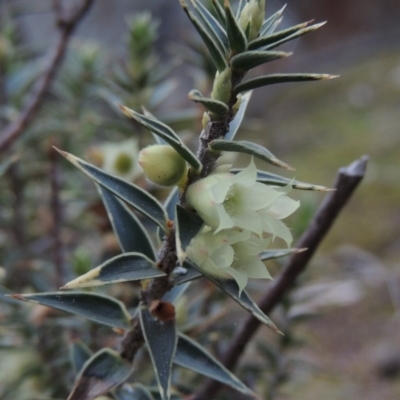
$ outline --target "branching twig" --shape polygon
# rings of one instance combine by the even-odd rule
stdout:
[[[71,12],[67,13],[63,11],[58,2],[56,7],[57,15],[58,38],[55,46],[49,57],[47,65],[40,80],[33,90],[25,106],[17,120],[6,126],[0,134],[0,153],[8,149],[16,139],[20,137],[27,127],[32,119],[38,111],[55,77],[57,71],[66,52],[69,41],[76,27],[88,11],[94,0],[82,0],[82,4]]]
[[[337,178],[335,185],[336,190],[330,193],[325,199],[316,213],[308,228],[297,243],[297,247],[302,248],[307,248],[308,251],[294,254],[290,259],[282,273],[275,281],[273,285],[261,300],[259,305],[263,312],[268,313],[279,303],[284,295],[293,285],[299,275],[304,271],[313,255],[340,212],[360,182],[363,178],[365,174],[368,157],[364,156],[347,167],[340,169]],[[236,332],[229,347],[225,353],[223,360],[223,364],[232,371],[234,369],[250,340],[256,332],[261,323],[252,316],[249,316]],[[215,394],[222,385],[215,381],[209,380],[202,387],[190,400],[206,400],[214,398]]]

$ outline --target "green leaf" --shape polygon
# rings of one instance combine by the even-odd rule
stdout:
[[[222,27],[218,21],[202,3],[198,0],[189,0],[197,12],[198,15],[202,20],[209,33],[212,33],[213,37],[218,44],[219,42],[219,47],[221,52],[225,53],[229,50],[227,36],[225,31]]]
[[[0,163],[0,178],[8,169],[19,157],[18,155],[13,155],[15,156],[10,157],[6,160]]]
[[[230,6],[229,2],[225,0],[224,6],[226,18],[226,28],[228,39],[229,44],[232,54],[240,53],[246,50],[247,46],[247,40],[245,34],[242,30],[237,21]]]
[[[192,90],[189,94],[189,99],[197,103],[198,103],[202,104],[205,108],[214,114],[217,114],[218,116],[222,116],[226,115],[229,111],[229,107],[224,103],[221,101],[215,100],[210,98],[206,98],[201,95],[201,93],[196,90]]]
[[[139,307],[139,316],[143,334],[149,350],[158,385],[159,390],[162,400],[170,400],[171,382],[171,371],[173,358],[175,354],[177,342],[177,337],[175,325],[175,322],[171,320],[161,322],[153,317],[147,309],[143,305]]]
[[[168,144],[163,138],[151,131],[151,133],[156,143],[157,144],[164,145]],[[151,118],[155,120],[157,120],[157,118],[144,107],[142,107],[143,113],[146,117]],[[178,138],[179,140],[179,137]]]
[[[69,353],[71,362],[76,375],[83,367],[83,366],[92,355],[92,353],[90,350],[83,342],[79,341],[75,341],[70,345],[69,349]]]
[[[198,214],[187,210],[178,204],[176,206],[176,221],[175,225],[176,229],[176,243],[178,258],[181,264],[186,256],[185,251],[191,240],[194,238],[204,225],[204,221],[198,216]]]
[[[242,393],[253,396],[255,394],[232,373],[227,369],[217,360],[202,346],[183,334],[179,332],[177,348],[174,360],[174,363],[220,382]]]
[[[149,258],[154,261],[156,260],[156,254],[150,238],[146,230],[135,215],[114,195],[106,189],[98,186],[98,190],[105,206],[114,231],[118,239],[123,252],[141,252]]]
[[[146,387],[138,383],[130,385],[126,384],[119,388],[115,394],[118,400],[154,400],[154,398]]]
[[[123,303],[107,296],[90,293],[76,292],[53,292],[55,293],[21,294],[11,295],[17,299],[46,306],[85,317],[95,322],[113,327],[121,328],[126,330],[130,328],[130,323],[131,317],[128,312]]]
[[[238,111],[233,119],[230,123],[229,126],[229,130],[225,136],[225,139],[229,140],[233,140],[236,134],[239,129],[245,114],[248,105],[252,95],[252,91],[250,91],[242,95],[240,106]]]
[[[148,129],[155,134],[159,136],[175,149],[194,169],[198,171],[201,170],[201,163],[196,157],[184,144],[179,137],[171,128],[160,121],[150,117],[146,116],[126,107],[122,106],[121,105],[121,109],[125,115],[134,119],[140,124]]]
[[[180,298],[190,285],[191,282],[186,282],[186,283],[178,285],[173,286],[163,297],[162,300],[166,302],[174,303]]]
[[[292,248],[294,249],[276,249],[263,251],[263,252],[259,254],[259,258],[263,261],[280,258],[283,257],[301,252],[308,250],[306,249],[298,249]]]
[[[179,200],[179,191],[177,187],[176,187],[171,190],[171,191],[164,204],[164,207],[167,212],[168,218],[172,221],[176,220],[175,219],[176,204],[178,204]]]
[[[195,28],[201,37],[209,52],[214,63],[216,67],[220,72],[224,70],[227,66],[227,62],[226,62],[224,54],[220,50],[217,43],[215,41],[211,36],[204,26],[188,8],[186,0],[180,0],[181,5],[187,15]]]
[[[294,169],[288,165],[277,158],[268,150],[262,146],[252,142],[246,141],[235,141],[219,139],[215,139],[209,144],[209,148],[213,151],[222,151],[235,152],[249,154],[264,161],[276,166],[284,168],[290,170]]]
[[[158,277],[165,276],[164,272],[157,268],[156,264],[142,253],[124,253],[108,260],[101,265],[91,270],[85,274],[69,282],[60,289],[72,289],[82,287],[86,287],[99,286],[113,283],[139,280]]]
[[[310,26],[308,25],[313,21],[309,21],[304,23],[296,25],[284,30],[279,31],[270,35],[265,36],[261,36],[249,43],[248,47],[250,51],[251,50],[259,49],[268,46],[268,48],[275,47],[288,41],[297,38],[306,34],[314,31],[324,25],[326,22],[321,23]]]
[[[157,390],[158,389],[155,389],[149,388],[150,393],[153,395],[154,399],[155,400],[162,400],[162,398]],[[172,393],[170,399],[168,400],[185,400],[182,396],[176,393]]]
[[[195,265],[192,260],[187,260],[182,264],[186,269],[188,264],[199,271],[204,276],[211,281],[228,295],[240,305],[252,314],[253,316],[273,330],[279,332],[278,328],[275,325],[260,309],[256,303],[252,300],[244,289],[239,295],[239,288],[235,280],[229,279],[223,279],[219,277],[214,276],[205,272]]]
[[[235,55],[231,60],[231,65],[234,70],[247,71],[258,66],[271,61],[287,57],[291,55],[292,53],[272,51],[248,51]]]
[[[326,187],[307,183],[288,178],[284,177],[278,175],[263,171],[257,171],[257,181],[265,184],[277,186],[286,186],[290,184],[293,189],[303,190],[322,191],[326,192],[333,190]],[[241,171],[243,169],[232,169],[231,172],[235,174]]]
[[[120,357],[118,353],[109,348],[105,348],[93,355],[85,364],[76,380],[72,391],[67,400],[92,400],[99,396],[108,392],[128,379],[133,370],[132,364]]]
[[[236,19],[239,20],[241,13],[247,2],[247,0],[239,0],[238,5],[236,11]]]
[[[280,10],[264,21],[264,22],[260,31],[260,37],[270,33],[271,29],[279,19],[280,19],[283,12],[286,7],[286,5],[284,5]]]
[[[212,0],[212,4],[214,8],[215,12],[216,15],[220,23],[224,26],[225,26],[226,20],[225,12],[218,0]]]
[[[156,223],[162,230],[166,231],[167,221],[168,219],[162,206],[158,201],[158,200],[139,187],[113,175],[109,174],[94,166],[76,157],[69,153],[56,149],[63,156],[97,183],[108,190],[119,198],[124,201]]]
[[[244,82],[238,85],[234,88],[234,92],[236,95],[241,92],[250,90],[268,85],[279,83],[312,81],[332,79],[336,77],[336,76],[325,74],[315,74],[295,73],[290,74],[273,74],[257,77]]]

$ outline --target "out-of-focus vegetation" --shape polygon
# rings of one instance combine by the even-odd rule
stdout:
[[[367,153],[371,158],[366,181],[335,226],[309,270],[293,293],[276,313],[277,323],[285,333],[285,338],[277,338],[263,330],[242,360],[240,372],[247,384],[269,399],[326,399],[361,398],[368,400],[400,396],[399,319],[400,291],[399,156],[400,56],[394,52],[375,54],[340,71],[341,78],[326,85],[282,88],[265,104],[266,115],[248,122],[240,137],[263,137],[266,145],[292,165],[297,166],[296,177],[329,186],[338,168]],[[157,23],[146,14],[128,21],[127,59],[110,58],[100,43],[76,41],[44,106],[21,141],[1,159],[0,202],[0,277],[2,293],[56,291],[58,284],[86,271],[118,251],[117,243],[95,190],[81,174],[51,154],[53,145],[76,154],[85,154],[94,163],[116,173],[122,164],[121,174],[135,169],[117,162],[127,152],[127,139],[145,143],[140,127],[121,117],[116,104],[121,103],[137,108],[143,105],[156,115],[158,105],[174,94],[174,82],[166,77],[177,63],[160,61],[152,48],[157,38]],[[64,398],[74,379],[67,349],[77,350],[82,342],[93,351],[105,345],[115,344],[119,338],[111,329],[39,306],[23,304],[2,296],[0,315],[0,398],[21,400]],[[240,323],[241,314],[229,300],[210,302],[221,295],[204,281],[186,294],[177,310],[183,331],[195,334],[219,355],[233,331],[231,311]],[[11,17],[0,28],[1,113],[0,128],[15,117],[40,70],[37,56],[24,47]],[[293,231],[298,236],[303,231],[321,199],[321,195],[301,193],[302,210],[292,218]],[[199,126],[200,110],[192,108],[173,116],[163,116],[169,124],[180,127],[190,142],[192,137],[187,130]],[[122,284],[108,289],[116,297],[133,306],[137,302],[138,289],[133,285]],[[138,359],[134,379],[152,383],[152,369],[146,369],[148,355],[144,354]],[[130,178],[153,191],[158,191],[133,172]],[[181,377],[198,380],[188,373],[178,370],[174,381],[186,381]],[[266,288],[255,282],[251,290],[260,295]],[[62,214],[54,214],[55,195],[62,207]],[[51,185],[51,174],[56,174],[59,189]],[[218,398],[244,398],[228,392]],[[202,85],[207,86],[207,79],[196,70]],[[133,149],[127,162],[135,163]],[[187,324],[189,314],[196,323]],[[61,240],[56,244],[54,234]],[[54,220],[61,215],[62,222]]]

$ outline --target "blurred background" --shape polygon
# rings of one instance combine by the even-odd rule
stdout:
[[[294,56],[259,68],[255,73],[282,72],[311,72],[341,75],[328,82],[274,85],[255,91],[238,138],[251,138],[269,148],[277,156],[296,168],[295,179],[327,186],[332,186],[338,169],[367,154],[370,158],[365,179],[325,240],[295,289],[272,317],[286,334],[284,340],[262,328],[241,362],[238,374],[267,399],[362,399],[400,399],[400,103],[400,2],[391,0],[288,0],[281,29],[310,19],[329,22],[319,30],[281,47]],[[193,87],[209,93],[213,71],[195,32],[176,0],[104,0],[95,2],[71,40],[67,56],[40,111],[25,132],[0,159],[0,280],[2,293],[53,291],[63,282],[90,269],[120,250],[94,188],[50,149],[53,144],[141,185],[163,199],[167,193],[148,184],[141,176],[134,159],[139,147],[151,141],[149,135],[120,115],[114,104],[121,103],[139,109],[142,105],[179,131],[188,143],[195,146],[203,110],[190,104],[186,94]],[[67,345],[82,340],[93,350],[105,345],[114,345],[117,340],[111,330],[46,309],[0,298],[0,398],[25,400],[61,398],[74,379],[71,371],[58,386],[49,380],[55,371],[69,371]],[[48,50],[53,47],[57,34],[52,0],[0,0],[0,131],[17,117],[43,67]],[[182,311],[182,323],[190,333],[196,333],[218,353],[225,347],[234,328],[222,308],[234,313],[238,325],[245,314],[203,283],[207,296],[218,300],[215,306],[193,289],[187,303],[201,301],[202,308],[190,307]],[[313,192],[296,192],[292,195],[300,199],[302,207],[288,222],[296,239],[302,234],[324,195]],[[123,285],[108,289],[116,297],[134,305],[138,289]],[[283,6],[284,1],[270,0],[267,6],[268,16]],[[256,282],[250,287],[256,297],[265,291],[265,282]],[[271,272],[278,275],[281,264],[270,265]],[[249,159],[240,158],[237,163],[245,166]],[[72,7],[74,1],[64,2],[64,7]],[[271,172],[283,174],[272,166]]]

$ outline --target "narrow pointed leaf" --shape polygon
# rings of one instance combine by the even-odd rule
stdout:
[[[133,281],[158,277],[166,275],[165,273],[158,268],[154,262],[143,254],[139,253],[124,253],[108,260],[101,265],[91,270],[85,274],[71,281],[62,287],[62,289],[71,289],[83,287],[101,286],[102,285],[120,282]]]
[[[298,82],[311,81],[331,79],[337,77],[332,75],[324,74],[313,74],[294,73],[290,74],[274,74],[262,76],[255,78],[251,79],[240,84],[234,88],[234,93],[237,94],[241,92],[254,89],[272,84],[292,82]]]
[[[53,293],[44,293],[21,295],[13,295],[14,298],[46,306],[85,317],[93,321],[113,327],[125,329],[129,329],[131,317],[125,307],[123,303],[107,296],[90,293],[68,292],[55,292]]]
[[[138,383],[130,385],[124,385],[117,390],[115,394],[118,400],[154,400],[154,398],[146,387]]]
[[[161,229],[166,230],[167,217],[164,209],[158,200],[137,186],[130,183],[120,178],[107,173],[96,167],[76,157],[71,154],[57,149],[64,157],[87,175],[93,180],[101,186],[105,188],[156,223]]]
[[[225,12],[218,0],[212,0],[212,4],[214,8],[215,12],[216,15],[220,23],[224,26],[225,26],[226,21]]]
[[[280,19],[283,12],[286,7],[286,5],[284,5],[280,10],[264,21],[264,22],[260,31],[260,37],[270,33],[271,29],[275,23],[276,21]]]
[[[229,107],[224,103],[221,101],[215,100],[210,98],[206,98],[198,94],[197,91],[194,90],[189,93],[189,99],[197,103],[202,104],[205,108],[211,112],[220,116],[226,115],[229,111]]]
[[[168,126],[160,121],[142,114],[138,113],[133,110],[123,106],[120,106],[121,109],[125,115],[134,119],[140,124],[148,129],[155,134],[159,136],[175,149],[195,170],[201,170],[201,163],[196,157],[184,144],[176,133]]]
[[[248,51],[235,55],[231,60],[231,65],[233,69],[241,71],[247,71],[258,66],[266,63],[272,61],[290,56],[292,53],[273,51]]]
[[[151,393],[154,398],[154,400],[163,400],[159,393],[156,389],[149,388],[150,393]],[[176,393],[172,393],[169,400],[185,400],[182,396]]]
[[[254,393],[245,385],[231,372],[227,369],[217,360],[203,347],[182,333],[179,332],[177,348],[174,360],[174,363],[181,366],[218,381],[242,393],[250,395],[254,395]]]
[[[202,275],[199,271],[191,267],[187,264],[185,264],[184,268],[186,271],[185,273],[175,272],[174,270],[173,281],[175,286],[200,278]],[[184,267],[180,267],[178,268],[182,268]]]
[[[233,140],[237,133],[239,129],[243,119],[248,105],[252,95],[252,91],[250,91],[242,95],[241,102],[239,109],[236,114],[234,118],[230,123],[229,126],[229,130],[225,136],[226,141],[227,140]]]
[[[135,215],[114,195],[106,189],[98,186],[98,190],[102,199],[108,214],[109,219],[113,227],[113,229],[118,239],[123,252],[141,252],[149,258],[154,261],[156,260],[156,255],[150,238],[146,230]]]
[[[132,372],[133,368],[129,362],[121,358],[119,354],[111,349],[105,348],[93,355],[85,364],[76,380],[72,391],[67,400],[92,400],[99,396],[108,392],[128,379]]]
[[[222,151],[235,152],[249,154],[264,161],[276,166],[284,168],[290,170],[294,169],[288,165],[277,158],[268,150],[262,146],[252,142],[246,141],[233,141],[227,140],[217,139],[210,142],[209,148],[213,151]]]
[[[187,5],[186,0],[180,0],[181,5],[195,28],[201,37],[208,50],[215,65],[217,69],[221,72],[226,68],[227,64],[224,54],[220,50],[217,44],[210,35],[207,31],[204,26],[194,14],[189,10]]]
[[[226,53],[228,49],[228,41],[226,33],[218,21],[202,3],[198,0],[190,0],[191,3],[196,10],[197,10],[198,14],[203,21],[205,26],[206,26],[207,30],[213,34],[213,36],[220,45],[220,50],[224,53]]]
[[[294,248],[290,249],[276,249],[263,251],[263,252],[259,254],[259,258],[263,261],[280,258],[283,257],[297,253],[302,252],[308,250],[306,249],[297,249]]]
[[[242,30],[238,23],[237,19],[236,19],[230,6],[229,1],[225,0],[224,6],[226,18],[226,28],[228,39],[229,44],[232,54],[240,53],[246,50],[247,44],[247,40],[245,34]]]
[[[239,295],[239,288],[235,280],[229,279],[223,279],[209,274],[200,269],[191,261],[186,260],[183,264],[184,268],[188,264],[192,266],[193,268],[198,269],[201,274],[207,278],[227,294],[240,305],[252,314],[256,318],[274,331],[279,332],[278,328],[275,325],[260,309],[256,303],[250,297],[244,289]]]
[[[311,184],[295,180],[278,175],[263,171],[257,171],[257,181],[265,184],[277,186],[286,186],[290,184],[293,189],[303,190],[318,191],[322,191],[324,192],[333,190],[326,187],[318,185]],[[242,170],[240,169],[232,169],[231,172],[236,174]]]
[[[178,258],[181,264],[186,256],[185,251],[191,240],[194,238],[204,225],[204,221],[195,213],[187,210],[178,204],[176,206],[176,243]]]
[[[80,341],[74,341],[70,346],[69,352],[70,356],[70,359],[74,370],[76,374],[83,368],[83,366],[92,355],[93,354],[90,350],[85,344]]]
[[[266,36],[261,36],[250,42],[248,46],[249,50],[255,50],[274,43],[286,38],[299,31],[309,26],[312,21],[307,21],[309,22],[302,23],[288,28],[274,33]]]
[[[15,156],[10,157],[4,161],[3,160],[0,164],[0,177],[3,175],[14,162],[17,161],[18,157],[18,155],[13,155]]]
[[[157,144],[165,145],[168,144],[163,138],[151,131],[152,134],[154,139]],[[143,115],[144,115],[155,120],[157,120],[154,115],[149,112],[146,108],[142,107],[143,111]]]
[[[186,282],[186,283],[178,285],[173,286],[163,297],[162,300],[166,302],[175,303],[182,295],[187,289],[190,285],[191,282]]]
[[[158,384],[159,390],[162,400],[170,400],[171,373],[172,363],[176,351],[177,337],[175,325],[175,322],[171,320],[162,322],[153,318],[149,311],[142,305],[139,309],[139,316],[143,334],[148,347]]]
[[[239,20],[241,13],[247,2],[247,0],[239,0],[236,12],[236,19]]]
[[[171,191],[164,204],[164,208],[166,209],[168,217],[171,221],[174,221],[175,219],[176,204],[178,204],[179,200],[179,191],[177,187],[176,187],[171,190]]]

